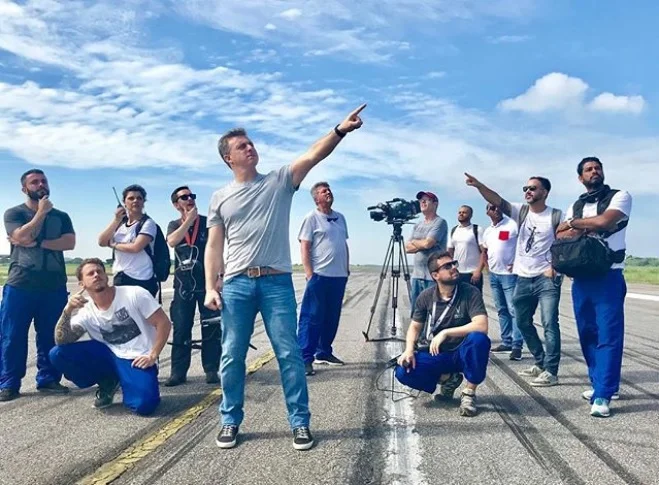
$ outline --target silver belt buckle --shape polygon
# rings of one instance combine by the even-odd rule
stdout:
[[[253,267],[248,267],[247,272],[247,276],[250,278],[259,278],[261,275],[261,267],[257,266]]]

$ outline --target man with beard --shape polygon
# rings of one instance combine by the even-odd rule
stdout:
[[[297,323],[295,292],[292,279],[289,237],[290,210],[293,196],[310,170],[329,155],[346,135],[362,126],[359,114],[367,105],[361,105],[291,164],[265,174],[257,172],[259,157],[254,145],[243,128],[233,129],[221,137],[218,143],[218,150],[222,159],[232,171],[234,180],[213,194],[208,216],[209,238],[205,254],[206,296],[205,305],[212,310],[222,309],[222,341],[221,374],[223,397],[220,407],[222,426],[215,443],[222,449],[233,448],[237,442],[238,430],[244,416],[245,361],[256,314],[260,312],[278,361],[290,426],[293,431],[293,447],[297,450],[309,450],[314,442],[309,428],[310,418],[305,370],[296,335]],[[225,238],[228,246],[226,272],[224,262]]]
[[[180,186],[171,193],[171,202],[182,218],[170,221],[167,230],[167,244],[174,249],[175,256],[174,295],[170,310],[170,314],[174,329],[173,335],[170,378],[165,382],[165,386],[175,386],[185,383],[191,360],[191,343],[195,312],[198,306],[201,322],[201,358],[207,384],[219,384],[218,372],[221,349],[221,330],[219,322],[215,324],[203,323],[209,319],[220,318],[220,312],[213,312],[204,306],[205,291],[203,257],[208,237],[207,218],[199,215],[196,205],[196,194],[192,193],[188,186]]]
[[[410,238],[405,245],[405,249],[408,254],[414,254],[413,270],[411,280],[410,308],[413,314],[415,302],[421,292],[428,288],[434,287],[435,283],[428,270],[428,258],[431,253],[446,251],[448,229],[446,221],[437,214],[438,204],[438,198],[434,193],[427,191],[421,191],[416,194],[424,219],[415,224]]]
[[[626,230],[632,207],[632,197],[627,191],[615,190],[604,184],[603,165],[597,157],[586,157],[578,164],[577,171],[579,180],[588,191],[567,209],[566,220],[559,226],[557,238],[570,237],[580,233],[595,234],[604,239],[613,254],[611,269],[602,277],[577,277],[573,278],[572,293],[573,305],[582,351],[586,361],[592,389],[584,392],[582,397],[591,401],[591,416],[608,417],[610,413],[610,400],[618,398],[624,338],[624,301],[626,293],[626,285],[623,273],[626,243]]]
[[[458,215],[458,225],[452,228],[448,241],[448,250],[453,257],[458,261],[458,267],[461,281],[472,284],[482,292],[482,272],[485,262],[482,253],[481,244],[483,240],[483,232],[482,228],[475,224],[470,223],[473,216],[473,210],[471,206],[464,205],[459,208]]]
[[[121,386],[124,405],[138,415],[148,415],[154,412],[160,401],[158,382],[158,358],[167,341],[172,324],[154,297],[146,290],[138,286],[109,286],[103,262],[97,258],[84,259],[75,272],[81,289],[70,298],[61,315],[55,329],[56,346],[50,352],[50,360],[65,376],[80,388],[86,388],[98,384],[94,408],[101,409],[111,406],[114,394]],[[77,342],[86,333],[92,340]],[[88,292],[91,302],[84,297],[84,292]]]
[[[522,189],[525,196],[525,204],[510,203],[471,175],[465,173],[467,185],[477,188],[486,201],[500,208],[503,213],[511,217],[517,224],[519,229],[513,272],[517,277],[513,300],[517,325],[527,345],[535,360],[535,365],[518,373],[522,376],[534,378],[531,382],[531,386],[544,387],[557,385],[561,343],[558,313],[562,276],[557,274],[552,267],[550,249],[562,216],[561,211],[547,206],[546,201],[552,186],[549,180],[540,176],[531,177]],[[533,317],[539,303],[544,331],[546,351],[533,324]]]
[[[55,209],[49,198],[50,192],[47,178],[42,170],[32,168],[21,176],[22,191],[28,197],[25,203],[7,210],[4,215],[4,223],[11,247],[10,264],[7,282],[4,286],[2,305],[0,311],[0,401],[8,401],[19,397],[19,389],[26,370],[28,332],[33,319],[36,332],[37,356],[37,388],[40,392],[60,394],[68,392],[68,388],[60,384],[61,374],[48,360],[48,353],[54,345],[53,333],[57,318],[66,304],[67,298],[67,278],[63,251],[75,249],[76,238],[70,218],[65,212]]]
[[[485,380],[490,347],[488,335],[488,318],[481,292],[472,285],[460,281],[457,263],[448,252],[432,254],[428,261],[428,268],[436,283],[435,287],[424,290],[418,298],[407,334],[405,351],[399,356],[395,375],[402,384],[432,394],[439,383],[440,389],[437,399],[452,399],[455,391],[461,384],[464,376],[467,382],[461,395],[460,416],[471,417],[477,413],[475,398],[477,386]]]
[[[311,187],[311,194],[317,207],[304,218],[298,237],[301,245],[301,257],[307,283],[301,306],[298,328],[298,339],[305,365],[305,374],[309,376],[315,374],[313,363],[335,366],[345,365],[343,361],[334,355],[332,345],[337,332],[340,319],[343,298],[349,273],[348,229],[344,216],[332,209],[334,198],[328,182],[318,182]]]

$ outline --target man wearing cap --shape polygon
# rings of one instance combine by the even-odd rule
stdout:
[[[413,271],[411,277],[411,283],[412,293],[410,297],[411,312],[413,312],[416,299],[421,292],[435,284],[428,269],[428,257],[435,252],[441,252],[446,250],[448,228],[446,221],[437,214],[438,204],[438,198],[434,193],[427,191],[421,191],[416,194],[424,218],[415,225],[410,239],[406,244],[406,252],[414,255]]]

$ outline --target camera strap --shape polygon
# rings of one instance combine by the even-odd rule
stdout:
[[[200,218],[198,215],[197,217],[194,224],[193,230],[191,236],[188,231],[185,234],[185,239],[188,246],[194,246],[196,242],[199,230],[200,222]]]
[[[454,305],[457,299],[459,285],[456,285],[452,296],[450,300],[436,322],[435,321],[436,314],[437,310],[437,305],[438,301],[436,299],[433,303],[433,308],[431,313],[430,320],[427,324],[426,329],[426,338],[429,343],[434,336],[436,330],[438,330],[447,318],[451,309]]]

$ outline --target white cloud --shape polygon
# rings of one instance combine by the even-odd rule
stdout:
[[[501,44],[520,43],[525,42],[533,38],[527,35],[503,35],[496,37],[491,37],[491,36],[487,38],[487,42],[493,44]]]
[[[442,78],[446,76],[446,72],[442,71],[431,71],[433,72],[429,72],[426,76],[427,79],[438,79]]]
[[[264,28],[267,30],[272,31],[277,30],[277,26],[271,23],[267,23]]]
[[[562,110],[582,105],[584,97],[588,89],[588,85],[579,78],[571,77],[562,73],[554,72],[544,76],[536,81],[526,92],[514,98],[502,101],[498,106],[505,111],[521,111],[533,113],[556,110]]]
[[[644,109],[646,104],[644,98],[641,96],[617,96],[609,92],[598,95],[590,102],[588,106],[591,110],[597,111],[630,113],[635,114],[641,113]]]
[[[302,10],[296,8],[292,8],[284,11],[279,14],[280,17],[285,18],[291,20],[293,20],[302,16]]]

